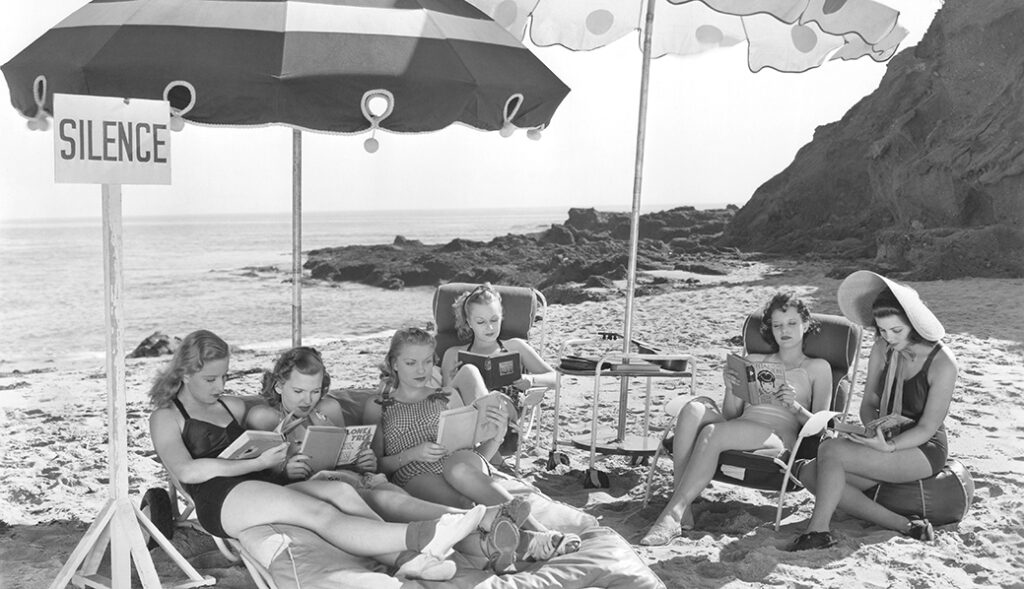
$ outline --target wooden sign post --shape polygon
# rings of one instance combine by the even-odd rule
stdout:
[[[162,587],[142,533],[143,527],[189,578],[189,582],[176,586],[182,588],[214,585],[217,580],[200,574],[141,512],[129,495],[123,311],[123,257],[121,184],[170,184],[169,104],[163,101],[64,95],[56,94],[54,98],[55,174],[56,182],[102,183],[102,197],[106,343],[106,376],[108,393],[110,496],[50,587],[62,589],[70,583],[108,589],[130,589],[132,561],[144,588],[155,589]],[[110,578],[102,577],[98,572],[108,545],[110,556]]]

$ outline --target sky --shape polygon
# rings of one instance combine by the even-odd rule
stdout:
[[[641,64],[638,35],[634,34],[607,47],[589,52],[572,52],[560,47],[532,49],[572,90],[539,141],[528,140],[523,130],[508,138],[458,125],[435,133],[418,135],[377,134],[380,150],[371,155],[362,148],[366,135],[345,136],[303,133],[303,211],[589,206],[628,210],[632,200]],[[652,62],[642,199],[646,210],[682,205],[707,206],[743,205],[759,186],[784,169],[818,126],[840,119],[847,110],[877,87],[886,67],[867,59],[832,63],[802,74],[785,74],[766,69],[753,75],[746,66],[745,44],[693,57],[666,56]],[[250,129],[207,128],[189,125],[172,137],[172,186],[125,186],[122,206],[125,216],[285,213],[291,209],[291,129],[279,126]],[[29,130],[6,94],[0,113],[0,221],[73,217],[100,217],[100,187],[95,185],[57,184],[53,182],[53,134]],[[45,0],[11,4],[0,22],[0,63],[4,63],[85,2],[81,0]],[[900,23],[911,32],[901,50],[918,43],[941,0],[884,0],[901,11]]]

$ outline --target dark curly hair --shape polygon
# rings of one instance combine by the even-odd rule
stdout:
[[[802,322],[809,325],[804,334],[816,333],[820,328],[820,324],[811,318],[809,307],[792,291],[783,291],[775,294],[768,302],[763,309],[761,318],[760,335],[777,352],[779,347],[771,329],[773,311],[785,311],[791,308],[796,310]]]
[[[885,317],[892,316],[896,316],[909,326],[908,341],[915,343],[920,343],[926,341],[918,332],[910,320],[903,307],[893,293],[887,288],[878,294],[872,305],[872,313],[875,320]],[[875,326],[875,333],[876,337],[882,337],[876,321]]]
[[[277,385],[288,380],[294,370],[307,376],[322,373],[321,394],[325,394],[329,391],[331,380],[330,376],[326,369],[319,351],[314,348],[302,346],[292,348],[281,354],[275,363],[273,370],[264,372],[261,393],[271,407],[280,406],[281,398],[276,389]]]

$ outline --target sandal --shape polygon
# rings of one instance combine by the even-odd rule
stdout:
[[[808,532],[801,535],[788,547],[787,551],[798,551],[829,548],[837,544],[837,541],[829,531],[823,532]]]
[[[487,559],[486,568],[498,574],[510,572],[515,572],[515,563],[517,559],[516,550],[520,540],[520,530],[513,520],[506,518],[500,518],[495,520],[489,531],[480,533],[481,550]]]
[[[454,561],[441,558],[431,554],[417,553],[410,551],[404,551],[399,557],[397,564],[401,562],[393,576],[407,579],[431,581],[447,581],[453,578],[458,570]]]
[[[485,527],[482,523],[479,529],[482,533],[490,532],[496,525],[502,519],[512,521],[517,528],[521,528],[528,519],[531,513],[531,506],[528,500],[521,496],[517,496],[500,505],[488,507],[488,513],[494,512],[490,524]]]
[[[523,559],[529,561],[547,560],[554,557],[575,552],[579,550],[581,543],[581,538],[576,534],[553,531],[539,532],[523,531],[524,534],[528,534],[529,542],[523,554]]]
[[[682,536],[682,530],[681,525],[677,522],[663,520],[656,523],[639,542],[643,546],[663,546]]]
[[[905,535],[917,540],[925,542],[929,542],[933,541],[935,536],[933,526],[927,519],[920,518],[910,520],[908,529],[905,533]]]

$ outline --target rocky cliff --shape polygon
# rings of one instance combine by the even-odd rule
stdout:
[[[892,60],[878,89],[862,100],[839,121],[817,129],[812,142],[801,149],[787,169],[760,187],[725,231],[722,244],[775,253],[832,253],[863,260],[908,278],[933,279],[966,276],[1024,276],[1024,3],[1019,0],[947,0],[918,46],[901,52]]]

